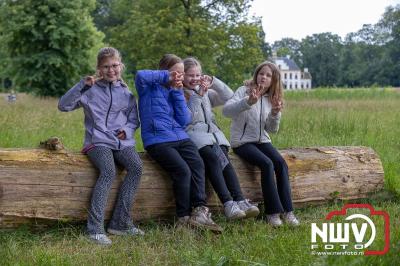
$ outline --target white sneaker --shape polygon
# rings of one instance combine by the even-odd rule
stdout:
[[[267,222],[272,226],[274,227],[278,227],[282,225],[282,222],[280,218],[280,214],[279,213],[275,213],[277,214],[266,215]]]
[[[250,203],[249,199],[244,199],[246,200],[238,201],[237,203],[240,209],[245,212],[246,216],[246,218],[249,218],[258,216],[260,212],[257,206],[253,204]]]
[[[294,214],[293,211],[292,212],[284,213],[283,216],[284,221],[288,224],[292,226],[299,226],[300,224],[300,223]]]
[[[231,220],[244,218],[246,217],[246,213],[240,209],[236,201],[229,201],[225,203],[224,204],[224,212],[226,217]]]
[[[112,241],[104,234],[89,234],[88,237],[90,240],[98,244],[103,245],[111,245],[112,243]]]

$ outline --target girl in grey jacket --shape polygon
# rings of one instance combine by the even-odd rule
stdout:
[[[224,205],[224,210],[225,214],[228,219],[237,219],[257,216],[259,212],[258,208],[243,197],[235,170],[229,160],[228,153],[230,145],[223,133],[216,124],[212,110],[213,107],[222,105],[233,96],[232,90],[224,83],[215,77],[203,76],[200,63],[195,58],[186,58],[184,61],[184,67],[185,75],[184,79],[185,95],[188,102],[188,106],[192,114],[192,122],[186,127],[186,131],[199,150],[200,155],[204,162],[207,175],[220,200]]]
[[[107,230],[110,234],[123,235],[141,235],[145,233],[133,225],[130,213],[135,192],[139,184],[142,172],[142,162],[135,148],[134,132],[139,126],[137,107],[135,98],[121,78],[123,66],[119,52],[111,47],[105,47],[100,50],[97,57],[97,78],[89,76],[82,80],[61,97],[58,107],[61,111],[67,112],[82,107],[85,115],[85,135],[83,153],[87,154],[90,160],[99,171],[99,176],[93,191],[88,215],[87,228],[90,239],[99,244],[108,245],[112,242],[106,235],[104,229],[104,217],[107,200],[113,181],[116,176],[115,162],[121,165],[128,171],[121,186],[110,223]]]
[[[272,145],[268,132],[278,132],[282,108],[283,90],[279,69],[273,63],[266,61],[256,68],[252,79],[245,82],[245,86],[238,88],[233,97],[226,102],[223,108],[223,114],[228,117],[232,118],[231,131],[231,142],[234,152],[243,159],[251,164],[258,166],[261,170],[261,183],[267,217],[267,221],[274,226],[280,226],[282,222],[279,215],[282,214],[285,221],[291,225],[298,225],[299,223],[293,212],[288,170],[287,164],[284,159]],[[277,181],[275,185],[274,173]]]

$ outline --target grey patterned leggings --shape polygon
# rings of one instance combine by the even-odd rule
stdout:
[[[130,214],[135,193],[140,181],[143,165],[138,154],[133,147],[126,148],[122,150],[115,150],[105,147],[97,146],[88,152],[89,159],[100,172],[95,186],[93,190],[92,195],[87,224],[87,230],[89,234],[104,234],[104,216],[108,195],[116,175],[116,169],[115,162],[123,167],[128,171],[119,190],[113,213],[112,218],[109,224],[110,229],[125,230],[133,226],[133,223]]]

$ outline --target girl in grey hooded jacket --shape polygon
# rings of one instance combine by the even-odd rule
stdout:
[[[233,97],[226,102],[223,108],[223,114],[228,117],[232,118],[231,131],[231,140],[233,151],[243,159],[251,164],[258,166],[261,170],[261,183],[267,220],[272,226],[280,226],[282,223],[280,216],[282,214],[285,221],[291,225],[298,225],[299,223],[296,217],[294,216],[290,189],[288,168],[284,159],[272,145],[268,132],[278,132],[281,115],[283,92],[283,87],[281,83],[280,70],[272,63],[267,61],[256,67],[252,80],[245,81],[245,86],[238,88]],[[274,174],[276,175],[276,184]]]
[[[257,207],[244,198],[238,180],[235,170],[229,160],[228,153],[230,145],[223,133],[216,124],[212,108],[218,106],[222,105],[233,96],[232,90],[224,83],[215,77],[211,77],[201,74],[201,65],[196,59],[191,57],[184,60],[184,67],[185,75],[184,80],[185,94],[192,117],[192,122],[186,127],[186,131],[197,147],[205,165],[206,174],[209,179],[219,198],[224,205],[224,210],[225,214],[228,219],[236,219],[253,217],[258,215],[259,211]]]

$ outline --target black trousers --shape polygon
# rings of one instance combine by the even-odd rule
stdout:
[[[271,214],[294,211],[293,210],[290,185],[289,180],[288,167],[284,159],[277,150],[273,147],[271,143],[264,143],[260,144],[254,143],[247,143],[233,149],[234,152],[250,164],[258,166],[261,171],[261,182],[262,190],[265,206],[265,210],[266,214]],[[277,182],[275,184],[274,171],[275,173]]]
[[[235,171],[231,163],[230,163],[222,170],[217,156],[213,150],[211,145],[203,147],[199,151],[200,155],[204,162],[206,171],[206,175],[209,179],[221,202],[224,203],[231,200],[240,201],[244,199],[242,193],[238,179]],[[228,152],[228,147],[221,145],[221,148],[225,155],[229,161]]]
[[[176,212],[178,217],[187,216],[191,214],[191,207],[203,206],[206,205],[205,182],[205,172],[203,160],[202,160],[194,143],[190,139],[180,140],[181,141],[168,142],[150,145],[146,149],[150,156],[161,165],[161,167],[169,173],[173,182],[173,188],[176,204]]]

